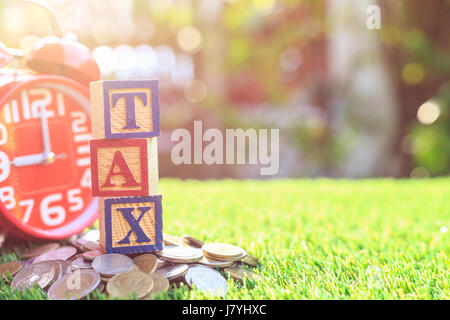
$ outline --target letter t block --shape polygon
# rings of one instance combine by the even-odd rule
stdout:
[[[93,138],[98,140],[103,138],[110,139],[145,138],[155,137],[160,135],[159,111],[159,95],[158,80],[105,80],[90,83],[91,100],[92,110],[91,110]]]

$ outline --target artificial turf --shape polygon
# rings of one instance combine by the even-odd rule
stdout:
[[[228,280],[229,289],[225,299],[450,299],[450,230],[450,178],[423,180],[279,180],[257,181],[186,181],[162,179],[160,183],[160,191],[163,196],[163,210],[164,232],[173,235],[189,234],[206,242],[223,242],[238,245],[259,258],[262,265],[254,270],[259,277],[255,280],[246,280],[241,284]],[[45,293],[35,287],[24,294],[13,290],[4,284],[0,284],[0,299],[46,299]],[[182,285],[156,298],[161,299],[203,299],[209,297],[200,292]],[[29,243],[11,246],[8,241],[1,250],[0,263],[20,258],[20,253]],[[90,298],[105,299],[104,295],[95,292]]]

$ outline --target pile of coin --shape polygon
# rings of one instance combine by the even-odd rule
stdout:
[[[164,234],[164,246],[162,251],[130,256],[119,254],[106,254],[102,252],[98,242],[98,231],[91,230],[87,233],[71,238],[70,245],[62,246],[57,243],[50,243],[30,249],[21,255],[26,261],[14,261],[0,264],[0,278],[8,281],[8,275],[14,276],[9,286],[18,290],[22,290],[37,285],[45,291],[50,299],[82,299],[96,291],[115,298],[153,299],[159,293],[167,292],[171,284],[177,285],[182,281],[192,289],[199,290],[216,297],[222,297],[227,293],[228,285],[226,275],[230,275],[232,279],[242,281],[246,278],[255,278],[255,274],[242,265],[258,266],[258,259],[250,255],[243,249],[233,245],[220,243],[206,243],[187,235],[180,237]]]

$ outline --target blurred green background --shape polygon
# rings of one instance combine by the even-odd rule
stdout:
[[[160,175],[188,178],[259,178],[259,169],[255,166],[174,166],[170,160],[171,132],[178,127],[193,131],[193,120],[203,120],[203,128],[280,128],[280,170],[277,177],[314,177],[319,176],[356,178],[385,176],[422,178],[449,174],[450,170],[450,29],[450,2],[446,0],[421,1],[417,0],[376,1],[324,0],[51,0],[52,5],[66,33],[70,33],[91,49],[105,79],[159,78],[161,86],[161,112],[162,134],[159,139]],[[45,12],[35,7],[25,6],[19,0],[1,0],[0,5],[0,40],[9,47],[29,51],[40,38],[51,35]],[[381,28],[372,30],[366,24],[371,15],[367,10],[372,3],[380,6]]]

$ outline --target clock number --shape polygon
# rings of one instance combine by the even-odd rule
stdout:
[[[14,190],[12,187],[8,186],[0,189],[0,201],[5,204],[6,209],[11,210],[16,206],[16,201],[14,197]]]
[[[84,125],[86,122],[87,118],[85,113],[80,111],[76,111],[71,113],[71,117],[74,118],[72,122],[72,132],[75,133],[81,133],[86,132],[88,131],[88,127]]]
[[[68,198],[68,202],[72,204],[73,202],[73,205],[69,207],[69,211],[74,212],[82,209],[83,207],[83,200],[79,194],[81,194],[81,189],[77,188],[75,189],[73,189],[69,190],[67,194]]]
[[[89,168],[87,168],[84,172],[81,181],[81,187],[86,188],[91,188],[91,172]]]
[[[7,154],[1,151],[0,152],[0,182],[1,182],[5,181],[8,177],[10,172],[10,162],[9,158]]]
[[[42,221],[48,226],[55,226],[60,224],[64,222],[66,214],[64,207],[60,206],[49,206],[53,202],[62,200],[62,196],[59,192],[58,194],[53,194],[48,196],[43,199],[40,205],[40,210]]]
[[[7,142],[8,134],[6,127],[4,124],[0,123],[0,145],[4,145]]]
[[[24,223],[28,223],[29,219],[30,219],[34,204],[34,200],[32,199],[26,199],[28,200],[23,200],[19,202],[20,207],[21,206],[25,206],[25,213],[22,222]]]

